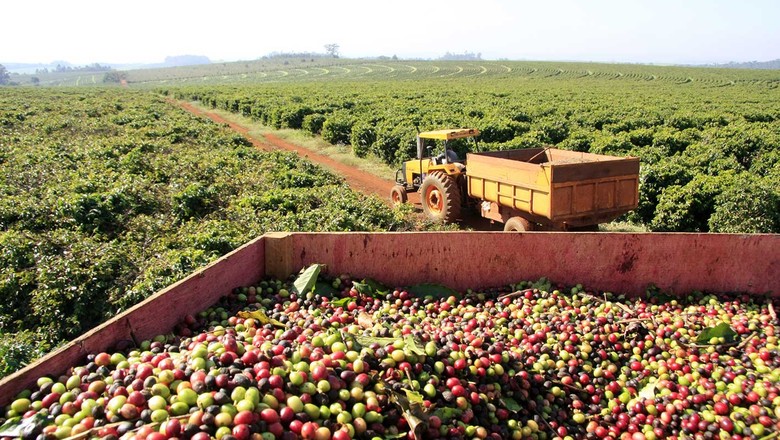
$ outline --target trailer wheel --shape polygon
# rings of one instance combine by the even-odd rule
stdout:
[[[393,205],[393,206],[397,206],[401,204],[406,203],[408,199],[406,188],[401,185],[395,185],[391,190],[390,195],[390,199]]]
[[[524,218],[517,216],[519,217],[513,217],[507,220],[507,221],[504,225],[504,231],[510,232],[517,232],[534,231],[534,224]]]
[[[449,223],[455,222],[459,218],[461,209],[461,196],[460,191],[456,182],[453,178],[441,172],[436,171],[428,175],[423,182],[421,188],[422,202],[423,210],[428,217],[435,221]]]

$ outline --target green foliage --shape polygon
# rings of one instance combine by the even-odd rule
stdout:
[[[288,108],[280,114],[280,124],[282,128],[300,129],[302,128],[305,117],[313,113],[311,108],[304,106],[295,106],[297,107]]]
[[[697,344],[710,344],[713,338],[723,338],[724,343],[732,343],[740,336],[737,332],[733,330],[729,324],[725,322],[722,322],[716,326],[706,328],[701,331],[696,340]]]
[[[23,331],[13,334],[8,334],[0,333],[0,376],[6,376],[22,368],[47,352],[51,347],[40,334],[30,331]]]
[[[143,186],[120,185],[115,181],[117,185],[105,191],[98,191],[90,182],[85,182],[85,185],[76,187],[74,192],[63,201],[60,208],[62,217],[73,221],[78,228],[85,232],[100,233],[112,236],[119,234],[126,218],[137,214],[154,212],[155,206],[154,201],[144,190]]]
[[[316,263],[303,270],[299,275],[294,282],[292,291],[299,295],[304,295],[310,292],[317,280],[318,275],[324,266]]]
[[[780,149],[774,149],[759,153],[753,162],[749,171],[756,176],[764,177],[770,180],[780,181]]]
[[[194,182],[186,186],[183,190],[172,193],[172,209],[173,213],[179,221],[185,221],[194,218],[201,218],[218,208],[217,191],[213,186],[204,184],[199,182]]]
[[[302,123],[302,129],[306,132],[312,135],[318,135],[321,133],[323,125],[326,119],[324,115],[320,113],[312,113],[314,114],[309,114],[304,117]]]
[[[558,144],[564,141],[569,136],[570,128],[568,121],[551,117],[540,120],[538,129],[541,134],[542,141],[548,144]]]
[[[227,253],[240,246],[245,240],[245,236],[236,224],[228,220],[216,219],[210,219],[199,221],[190,221],[180,229],[181,237],[179,241],[181,247],[204,252],[211,257],[219,256]]]
[[[651,229],[655,231],[682,231],[709,232],[709,227],[708,221],[715,208],[715,198],[722,190],[724,184],[723,179],[705,175],[698,175],[685,185],[674,185],[669,187],[660,195],[653,220],[650,224]]]
[[[687,147],[698,140],[699,136],[697,131],[693,130],[688,130],[680,131],[670,127],[660,127],[654,132],[652,143],[653,146],[662,148],[666,155],[673,155],[685,151]]]
[[[600,154],[620,156],[625,156],[635,147],[631,142],[631,138],[629,134],[625,132],[620,132],[616,134],[602,134],[595,139],[591,145],[590,152]]]
[[[98,237],[85,235],[78,232],[59,229],[45,234],[41,249],[37,250],[40,256],[36,260],[36,288],[30,295],[27,323],[35,328],[46,328],[52,343],[78,335],[77,329],[91,328],[103,320],[110,308],[108,300],[121,286],[116,283],[123,277],[121,272],[126,259],[117,241],[103,242]]]
[[[558,148],[571,150],[581,152],[589,152],[595,137],[592,133],[586,130],[578,130],[570,134],[570,136],[557,145]]]
[[[353,119],[349,116],[340,113],[331,115],[324,121],[321,133],[324,140],[333,144],[349,144],[352,126],[353,126]]]
[[[417,155],[416,132],[408,126],[400,126],[395,130],[398,141],[395,151],[395,159],[394,163],[398,164],[402,162],[418,156]],[[453,143],[451,147],[461,158],[465,158],[467,150],[465,147],[461,148],[459,143]]]
[[[5,146],[0,162],[0,308],[0,374],[6,374],[58,344],[72,338],[268,230],[304,231],[401,230],[411,228],[408,215],[400,215],[375,198],[352,192],[340,178],[291,153],[259,151],[226,127],[201,120],[149,94],[123,90],[62,90],[31,88],[14,90],[0,96],[0,121],[13,129],[0,131],[0,145]],[[243,101],[234,99],[228,107],[241,108]]]
[[[688,183],[693,177],[693,172],[677,155],[665,160],[655,162],[645,163],[640,168],[639,201],[639,205],[636,210],[629,214],[630,219],[638,223],[649,224],[653,219],[655,215],[659,197],[668,189],[674,187],[680,187]]]
[[[27,236],[21,232],[12,230],[0,232],[0,285],[0,309],[0,333],[7,331],[15,331],[25,326],[25,321],[28,317],[28,312],[31,292],[35,289],[35,250],[36,244],[31,237]]]
[[[709,230],[713,232],[734,233],[768,233],[780,230],[780,187],[777,180],[761,179],[753,177],[747,173],[743,173],[738,177],[747,181],[737,185],[733,185],[728,187],[714,198],[715,209],[708,221]]]
[[[485,120],[484,119],[479,122],[478,127],[480,131],[480,140],[487,143],[502,142],[507,142],[512,140],[515,136],[515,130],[510,121],[497,119]]]
[[[350,136],[350,143],[352,146],[353,153],[358,157],[366,157],[370,151],[377,138],[375,124],[367,121],[358,121],[352,128]]]
[[[376,139],[371,148],[371,152],[377,157],[381,159],[383,162],[391,164],[397,161],[397,153],[402,145],[410,145],[414,146],[415,135],[411,127],[399,126],[388,127],[386,126],[381,128],[377,134]],[[408,158],[408,149],[404,147],[398,155],[401,160]],[[416,152],[416,147],[411,151]]]

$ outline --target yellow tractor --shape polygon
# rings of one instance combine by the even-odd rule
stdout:
[[[503,223],[505,231],[528,231],[540,229],[561,230],[596,230],[600,223],[608,222],[637,207],[638,203],[639,157],[618,157],[557,149],[552,147],[477,152],[476,141],[479,130],[458,128],[419,133],[417,139],[417,158],[405,162],[396,174],[396,184],[391,191],[391,199],[394,204],[407,202],[407,191],[420,191],[422,209],[431,220],[448,223],[460,220],[462,208],[472,208],[484,218]],[[468,165],[452,149],[452,140],[473,140],[475,145],[467,155]],[[434,156],[427,149],[426,142],[440,141]]]
[[[422,207],[426,215],[433,220],[445,222],[453,222],[460,218],[462,203],[466,195],[465,158],[460,158],[452,148],[451,141],[458,139],[472,140],[476,146],[476,138],[479,134],[478,129],[456,128],[422,132],[417,135],[417,158],[404,162],[396,174],[396,184],[391,191],[391,201],[395,204],[406,203],[408,191],[420,191]],[[431,155],[431,151],[441,152],[435,156]]]

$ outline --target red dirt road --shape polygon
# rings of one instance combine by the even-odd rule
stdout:
[[[170,101],[196,115],[208,118],[220,124],[227,124],[232,129],[246,137],[256,147],[265,151],[271,151],[276,149],[296,152],[301,156],[321,165],[338,175],[343,176],[349,186],[365,194],[375,194],[379,196],[389,204],[389,195],[394,182],[376,176],[356,169],[323,155],[281,139],[271,134],[266,134],[262,140],[248,135],[248,128],[225,119],[215,113],[202,110],[186,102],[178,101]]]

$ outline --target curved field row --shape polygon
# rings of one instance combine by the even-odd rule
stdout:
[[[197,83],[214,84],[288,81],[297,82],[315,80],[320,81],[399,80],[481,78],[489,79],[564,80],[600,81],[606,79],[633,82],[660,82],[678,85],[701,84],[711,87],[743,85],[775,88],[780,84],[780,73],[776,70],[758,70],[668,66],[563,62],[495,61],[392,60],[388,59],[368,60],[318,58],[314,59],[272,59],[159,69],[134,70],[125,72],[130,85],[168,85]],[[44,86],[81,86],[102,84],[100,73],[64,72],[36,75],[35,83]],[[21,81],[22,85],[35,84],[30,76]]]
[[[148,85],[187,83],[195,79],[199,82],[211,84],[289,81],[295,82],[315,80],[319,81],[402,80],[436,79],[449,80],[461,78],[553,80],[564,81],[575,79],[582,81],[600,81],[607,79],[615,81],[646,82],[650,81],[680,85],[695,83],[715,87],[731,86],[736,84],[775,87],[780,83],[780,75],[775,71],[765,71],[704,68],[581,63],[497,61],[380,61],[343,60],[289,61],[282,63],[228,63],[216,68],[197,67],[185,68],[174,71],[163,69],[155,71],[128,71],[128,79],[131,84]],[[47,85],[83,85],[86,81],[72,78]]]

